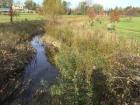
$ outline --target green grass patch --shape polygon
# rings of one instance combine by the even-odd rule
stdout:
[[[122,18],[121,20],[117,25],[117,30],[120,36],[127,38],[130,38],[140,41],[140,17],[133,17],[131,21],[129,20],[127,19],[129,18]]]
[[[44,20],[45,18],[45,17],[38,14],[35,14],[31,13],[33,14],[29,13],[24,14],[26,13],[22,14],[24,13],[20,14],[16,16],[13,17],[13,21],[19,21],[30,20],[28,21],[35,20]],[[0,23],[10,22],[10,16],[6,15],[0,15]]]
[[[140,41],[140,17],[133,17],[132,20],[128,20],[130,19],[126,17],[125,18],[121,18],[120,21],[121,22],[115,23],[116,29],[117,34],[122,37],[124,38],[133,39],[139,41]],[[101,29],[102,30],[107,30],[107,25],[110,24],[109,18],[107,17],[101,19],[101,25],[100,22],[96,21],[95,20],[93,27],[92,25],[92,29],[97,30]]]

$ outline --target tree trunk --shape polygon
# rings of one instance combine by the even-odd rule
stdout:
[[[10,11],[10,21],[12,24],[13,20],[13,11],[12,6],[11,4]]]

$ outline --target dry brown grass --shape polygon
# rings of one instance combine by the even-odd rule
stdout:
[[[94,51],[98,50],[97,54],[94,54],[95,58],[96,56],[100,56],[104,59],[109,60],[107,59],[121,53],[129,55],[140,56],[140,48],[139,43],[133,40],[124,39],[120,39],[118,35],[114,32],[115,33],[111,33],[106,30],[102,29],[98,30],[94,30],[91,28],[90,27],[88,23],[88,17],[84,16],[83,17],[77,16],[71,16],[69,17],[65,16],[58,20],[58,24],[52,25],[48,25],[47,28],[48,31],[46,36],[44,36],[44,38],[47,43],[51,43],[55,46],[62,50],[63,50],[63,46],[66,46],[71,47],[80,53],[86,52],[87,54],[89,49],[93,54],[94,52]],[[89,54],[89,58],[91,58],[94,56]],[[94,65],[92,62],[92,66]],[[87,74],[91,74],[93,73],[89,73]],[[86,72],[88,72],[87,70]],[[57,55],[56,56],[57,58]],[[86,60],[86,57],[85,58]]]
[[[48,32],[46,36],[44,36],[48,43],[49,38],[50,39],[54,41],[57,47],[57,43],[59,43],[59,52],[56,53],[54,57],[54,62],[56,65],[60,70],[62,77],[64,81],[66,80],[73,81],[78,79],[80,82],[80,80],[84,83],[82,84],[88,83],[89,87],[93,85],[93,81],[97,81],[95,80],[92,81],[93,78],[98,78],[98,75],[94,75],[95,71],[99,69],[102,70],[102,74],[106,75],[108,79],[107,81],[97,80],[104,83],[107,87],[101,86],[103,87],[110,90],[104,92],[110,92],[114,95],[113,99],[117,98],[119,99],[113,102],[118,102],[119,105],[120,99],[122,103],[126,101],[127,100],[127,96],[126,94],[127,92],[131,92],[131,86],[129,87],[131,84],[125,84],[129,79],[132,75],[136,78],[140,73],[136,70],[140,69],[139,65],[139,60],[136,60],[136,62],[133,62],[134,59],[140,59],[140,47],[139,43],[134,40],[122,39],[115,32],[111,33],[104,29],[93,29],[91,25],[90,27],[89,21],[87,17],[77,17],[71,16],[73,17],[63,17],[59,20],[57,24],[49,25],[47,25],[47,32]],[[121,95],[125,96],[121,99],[116,90],[112,91],[112,90],[117,87],[113,87],[116,85],[118,86],[121,84],[116,84],[116,81],[122,81],[117,79],[118,80],[111,79],[115,77],[120,77],[127,78],[122,82],[124,82],[123,91]],[[99,101],[99,97],[102,97],[103,94],[99,94],[97,90],[97,95],[100,95],[97,99],[96,95],[96,92],[95,95],[96,99],[93,101]],[[80,83],[76,82],[71,82],[75,85],[77,85]],[[133,80],[136,81],[137,85],[139,80]],[[108,98],[110,93],[104,93],[104,94],[108,94]],[[125,89],[129,90],[125,93]],[[78,87],[79,90],[82,87]],[[97,88],[92,91],[96,91]],[[102,90],[99,90],[101,93],[102,93]],[[135,74],[130,74],[133,72]],[[83,77],[79,77],[77,76],[82,76]],[[52,41],[51,44],[53,44]]]

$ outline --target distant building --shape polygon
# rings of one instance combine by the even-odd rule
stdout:
[[[35,11],[31,10],[30,11],[27,7],[26,9],[23,4],[13,4],[13,6],[12,7],[14,12],[18,12],[27,13],[35,13]]]
[[[10,8],[0,8],[0,14],[1,12],[5,13],[10,11]]]
[[[18,12],[29,13],[35,13],[35,11],[27,9],[28,8],[25,8],[24,4],[18,3],[14,4],[13,1],[14,0],[0,0],[0,14],[8,14],[10,10],[11,4],[12,6],[12,8],[14,12]]]
[[[14,4],[12,7],[14,11],[19,12],[25,11],[24,10],[24,5],[21,4],[17,5],[19,4]]]

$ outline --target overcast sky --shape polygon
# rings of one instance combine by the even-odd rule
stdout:
[[[132,6],[136,7],[140,7],[140,0],[87,0],[90,1],[93,3],[97,3],[103,5],[104,8],[106,9],[111,8],[115,8],[116,6],[121,7]],[[64,0],[70,2],[71,2],[71,7],[74,8],[79,5],[77,4],[82,1],[88,1],[86,0]]]
[[[140,0],[89,0],[88,1],[92,1],[92,3],[97,3],[103,5],[104,8],[106,9],[111,8],[115,8],[116,6],[121,7],[132,6],[136,7],[140,7]],[[70,2],[71,4],[71,8],[76,8],[78,6],[79,2],[83,1],[87,1],[87,0],[64,0]],[[33,0],[36,2],[41,4],[43,1],[44,0]],[[14,0],[15,2],[18,1],[24,2],[26,0]]]
[[[35,1],[35,2],[40,4],[44,1],[42,0],[32,0]],[[17,2],[18,1],[23,3],[27,0],[14,0],[14,2]]]

